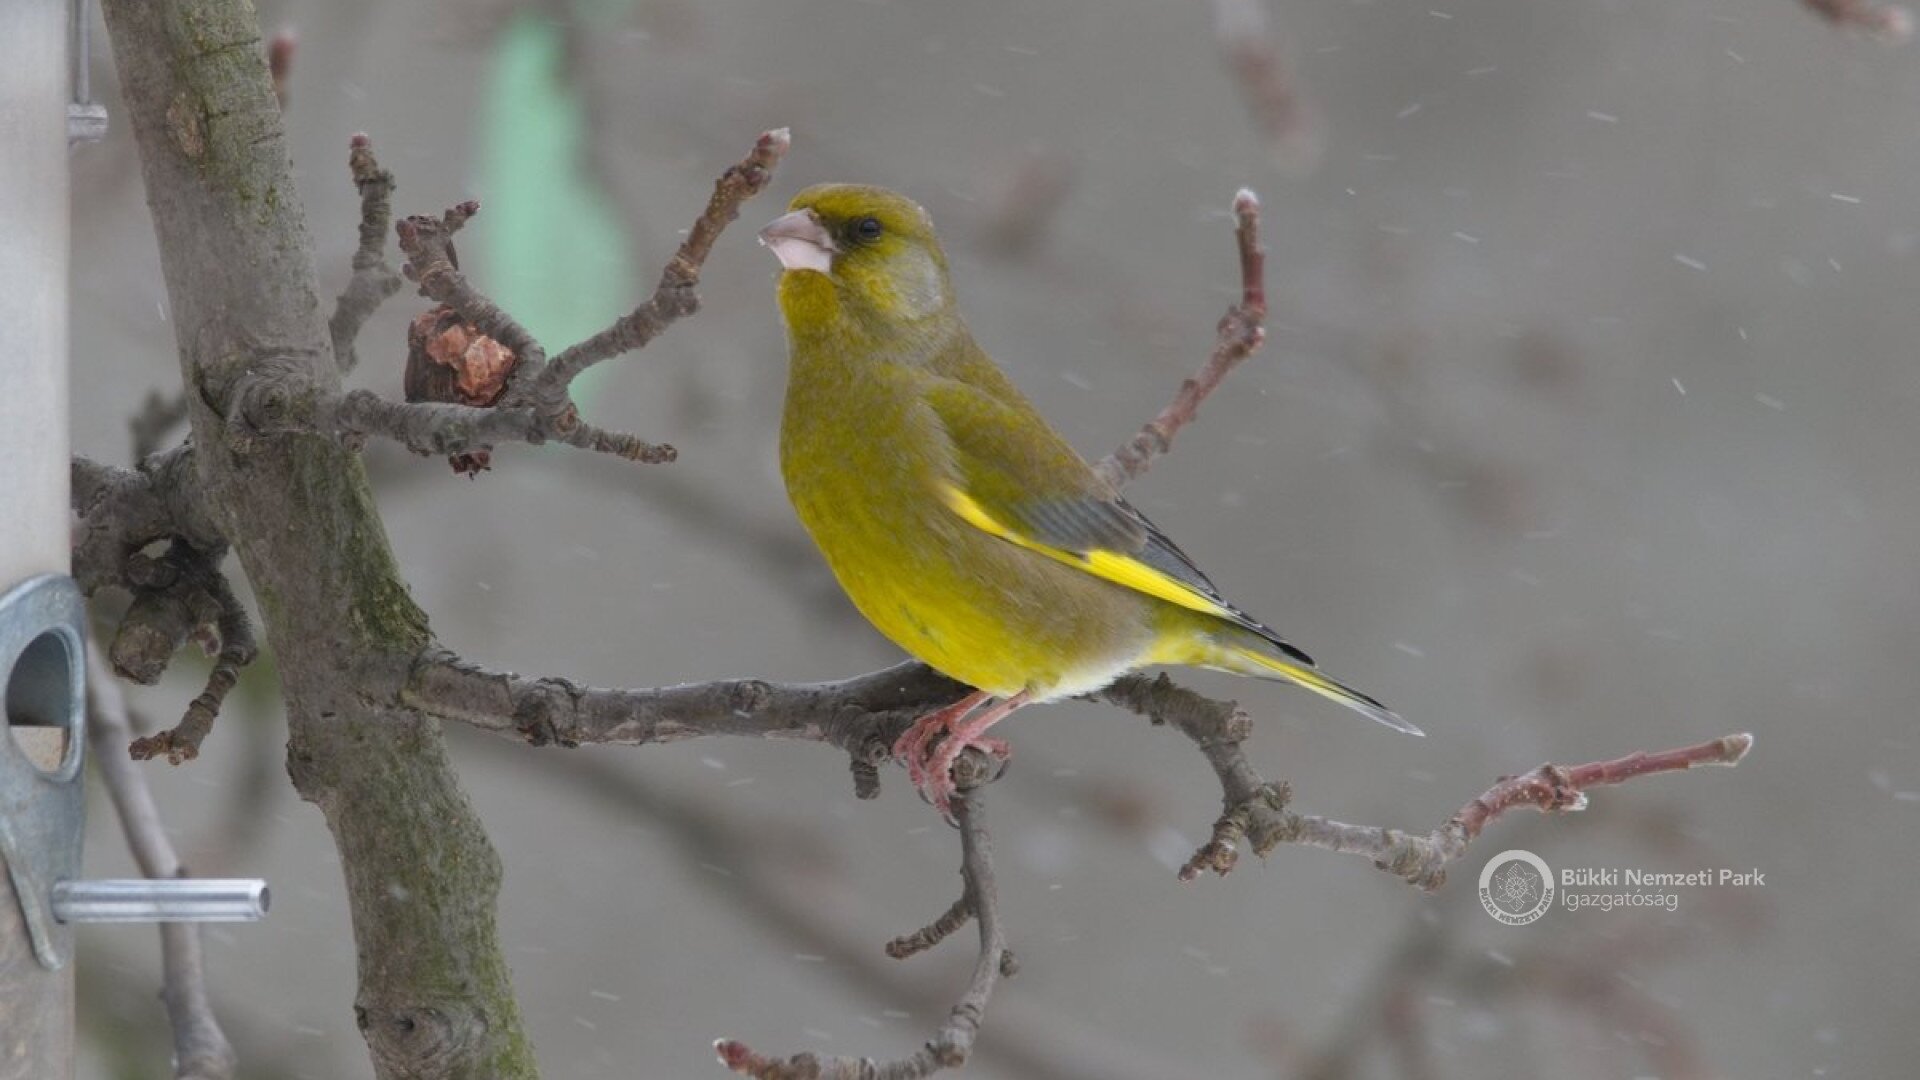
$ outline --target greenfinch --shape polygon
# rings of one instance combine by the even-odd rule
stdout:
[[[796,513],[859,612],[902,649],[976,692],[919,720],[893,747],[921,794],[947,814],[954,791],[950,767],[970,745],[1004,757],[1006,745],[985,735],[989,727],[1022,706],[1094,692],[1126,673],[1149,665],[1186,665],[1295,683],[1404,733],[1421,732],[1373,699],[1320,673],[1309,656],[1232,604],[1166,535],[1126,501],[1058,435],[974,340],[959,313],[944,256],[927,212],[902,195],[872,186],[829,184],[806,189],[758,235],[783,266],[777,290],[789,342],[790,372],[780,435],[781,472]]]

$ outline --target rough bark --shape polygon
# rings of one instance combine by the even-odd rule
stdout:
[[[427,622],[400,579],[360,461],[331,438],[290,433],[261,438],[226,420],[259,373],[296,368],[308,386],[337,393],[339,376],[255,12],[245,0],[105,0],[105,12],[155,224],[189,404],[195,463],[205,508],[237,556],[258,597],[286,696],[290,735],[288,769],[299,792],[325,812],[344,866],[360,970],[356,1012],[380,1078],[536,1076],[494,927],[500,865],[449,764],[436,721],[398,703],[412,661],[430,642]]]

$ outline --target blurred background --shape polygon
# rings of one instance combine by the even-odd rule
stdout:
[[[1272,337],[1130,495],[1236,599],[1431,734],[1404,740],[1287,688],[1195,674],[1192,686],[1239,700],[1258,720],[1252,755],[1310,813],[1426,831],[1502,774],[1753,731],[1758,749],[1740,770],[1654,778],[1600,793],[1587,814],[1498,824],[1430,898],[1352,858],[1287,848],[1220,881],[1173,878],[1218,811],[1218,785],[1184,739],[1114,710],[1072,703],[1021,714],[992,807],[1003,909],[1023,970],[995,997],[972,1077],[1892,1077],[1920,1058],[1920,850],[1918,368],[1920,77],[1914,54],[1832,26],[1790,0],[1352,3],[555,0],[549,4],[262,0],[263,26],[296,30],[287,122],[326,293],[345,283],[358,218],[346,140],[365,130],[398,178],[398,214],[485,202],[461,240],[463,267],[553,347],[584,337],[643,297],[718,174],[767,126],[792,125],[793,153],[707,265],[702,313],[590,381],[590,418],[680,448],[678,464],[650,468],[568,451],[507,447],[477,481],[379,442],[366,452],[401,564],[447,646],[490,666],[635,687],[740,674],[806,680],[857,674],[898,658],[844,603],[790,515],[774,467],[785,352],[756,226],[808,182],[858,179],[908,191],[933,212],[976,335],[1090,459],[1127,437],[1203,359],[1237,283],[1227,204],[1242,184],[1265,199]],[[959,889],[957,839],[890,769],[877,804],[854,800],[844,755],[820,747],[738,741],[562,752],[451,730],[455,759],[504,859],[503,934],[538,1054],[550,1077],[719,1076],[709,1041],[731,1035],[768,1052],[901,1055],[932,1033],[973,962],[970,936],[900,964],[879,945],[944,911]],[[338,864],[320,815],[290,791],[270,661],[249,673],[196,763],[147,766],[185,859],[198,873],[270,877],[271,919],[209,934],[215,1003],[251,1077],[370,1077],[353,1014],[354,961]],[[166,299],[126,123],[75,157],[75,452],[124,462],[128,420],[150,389],[178,390]],[[1557,866],[1759,868],[1763,888],[1683,891],[1678,912],[1553,913],[1525,928],[1494,924],[1472,894],[1482,864],[1519,845]],[[166,1044],[151,930],[86,930],[80,990],[90,1076],[165,1076]],[[403,293],[363,333],[355,383],[398,398],[406,321],[427,305]],[[186,661],[134,703],[171,724],[205,676]],[[105,802],[93,807],[89,873],[130,866]],[[94,79],[118,109],[104,47]]]

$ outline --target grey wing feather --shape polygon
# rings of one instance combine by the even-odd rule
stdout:
[[[1260,635],[1296,662],[1310,667],[1315,666],[1311,657],[1226,600],[1208,577],[1153,523],[1122,498],[1079,497],[1032,500],[1016,508],[1020,526],[1035,539],[1062,550],[1083,553],[1094,550],[1115,551],[1132,557],[1201,593],[1234,614],[1234,622]]]

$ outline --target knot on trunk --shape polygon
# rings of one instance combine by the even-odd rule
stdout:
[[[362,1004],[355,1006],[356,1020],[381,1075],[400,1077],[448,1077],[478,1075],[470,1058],[484,1043],[488,1025],[483,1014],[465,1005],[394,1005]]]

